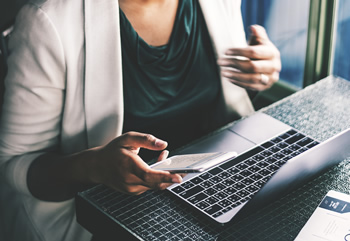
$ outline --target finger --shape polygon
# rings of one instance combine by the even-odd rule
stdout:
[[[261,74],[257,73],[252,74],[248,73],[236,72],[232,71],[228,71],[222,70],[222,75],[227,78],[233,83],[244,88],[261,91],[266,89],[272,86],[272,84],[276,82],[279,78],[279,74],[276,72],[272,74],[266,74],[264,75],[268,77],[268,82],[262,82],[261,78]]]
[[[139,195],[151,189],[151,188],[141,185],[131,185],[127,186],[114,188],[117,190],[123,193],[131,195]]]
[[[273,58],[278,57],[278,52],[273,46],[267,45],[255,45],[253,46],[248,46],[240,48],[233,48],[229,49],[224,53],[228,56],[243,56],[250,59],[268,60]]]
[[[169,173],[169,172],[158,170],[154,170],[149,167],[138,155],[134,155],[134,160],[132,167],[132,173],[136,175],[138,177],[145,183],[149,186],[153,187],[158,184],[161,183],[179,183],[183,180],[182,179],[179,175]]]
[[[127,132],[118,138],[118,141],[120,145],[131,149],[136,149],[141,147],[144,148],[152,150],[162,150],[166,148],[167,146],[167,142],[159,139],[155,137],[152,135],[143,133],[135,132]]]
[[[222,58],[218,60],[218,64],[222,67],[225,67],[238,69],[243,72],[250,73],[271,73],[275,71],[280,71],[281,67],[280,63],[278,61],[262,60],[256,61],[258,60],[252,61],[254,60],[241,60],[233,58]]]
[[[249,45],[253,45],[262,44],[266,43],[270,41],[266,32],[265,28],[259,25],[252,25],[251,24],[250,29]]]
[[[165,150],[163,151],[162,151],[158,158],[158,161],[160,161],[164,160],[168,157],[169,153],[169,151]]]

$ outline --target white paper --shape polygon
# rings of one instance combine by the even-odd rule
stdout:
[[[344,241],[350,240],[350,195],[349,195],[335,191],[329,191],[302,229],[299,233],[295,240],[296,241]]]

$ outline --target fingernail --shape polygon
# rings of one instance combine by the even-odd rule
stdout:
[[[217,62],[218,65],[228,65],[229,63],[229,62],[223,59],[218,59]]]
[[[182,178],[178,176],[179,177],[173,177],[172,180],[173,183],[181,183],[182,182]]]
[[[159,139],[156,139],[155,144],[155,146],[159,147],[163,147],[163,146],[167,145],[167,142],[164,141]]]
[[[235,55],[236,53],[236,51],[234,50],[228,50],[224,53],[227,55]]]

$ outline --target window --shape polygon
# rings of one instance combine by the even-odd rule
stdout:
[[[280,80],[298,89],[303,88],[304,71],[307,43],[309,15],[309,1],[303,0],[242,0],[242,11],[243,19],[247,35],[249,35],[249,26],[253,24],[258,24],[264,26],[271,40],[279,50],[281,54],[282,66],[282,70],[280,74]]]
[[[350,1],[346,0],[339,0],[337,4],[338,4],[336,13],[337,17],[335,23],[335,33],[333,53],[333,58],[332,67],[333,69],[332,74],[339,76],[348,80],[350,80]]]

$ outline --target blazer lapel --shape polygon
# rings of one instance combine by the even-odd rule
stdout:
[[[119,13],[118,0],[105,0],[101,1],[93,0],[85,0],[84,12],[85,20],[85,82],[84,99],[86,126],[88,142],[88,146],[92,147],[105,144],[122,133],[123,113],[123,97],[121,47],[120,38]]]
[[[240,1],[238,0],[199,0],[201,7],[208,29],[209,34],[212,40],[217,57],[223,56],[226,50],[233,47],[243,47],[247,45],[243,25],[241,14]],[[226,117],[222,117],[223,119],[232,120],[232,117],[237,118],[237,116],[245,116],[251,114],[254,110],[253,106],[245,89],[242,88],[231,83],[227,78],[222,77],[222,87],[225,105],[226,107]]]

